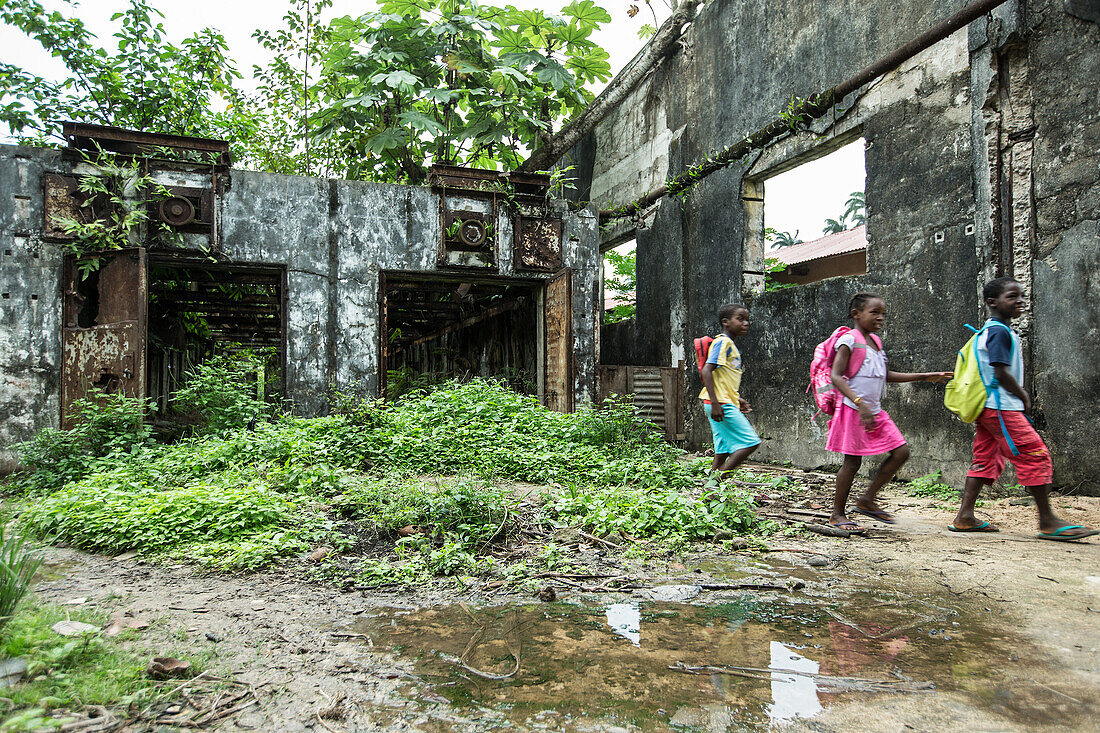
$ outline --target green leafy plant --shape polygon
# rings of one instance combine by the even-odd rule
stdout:
[[[26,472],[16,478],[12,487],[25,493],[38,494],[51,492],[98,469],[107,467],[124,455],[140,454],[152,444],[152,430],[145,422],[146,405],[140,400],[120,394],[106,394],[98,390],[91,390],[87,397],[72,402],[73,426],[70,430],[43,429],[32,440],[16,446]]]
[[[200,416],[205,430],[214,432],[243,428],[250,423],[269,416],[272,408],[262,399],[262,385],[257,385],[258,375],[263,373],[265,361],[262,355],[247,351],[216,355],[186,373],[181,388],[173,395],[172,408],[178,411],[193,411]]]
[[[776,291],[795,287],[795,283],[783,283],[778,281],[774,276],[779,273],[783,273],[787,271],[788,266],[777,258],[765,257],[765,291],[768,292]]]
[[[941,482],[941,472],[937,471],[910,481],[907,488],[909,495],[921,497],[931,497],[939,500],[950,501],[958,499],[960,493],[958,488]]]

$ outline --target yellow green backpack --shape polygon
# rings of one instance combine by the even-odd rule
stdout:
[[[980,372],[977,340],[980,334],[992,325],[1008,327],[991,319],[979,330],[966,323],[965,326],[974,333],[957,355],[953,378],[945,386],[944,405],[966,423],[973,423],[982,413],[989,395],[994,394],[997,400],[998,411],[1000,411],[1000,394],[996,377],[989,384],[985,383]],[[1018,452],[1004,425],[1003,417],[999,417],[1003,434],[1012,454],[1017,456]]]
[[[983,411],[988,397],[989,391],[981,375],[977,350],[977,339],[982,331],[965,324],[974,333],[957,355],[953,377],[945,386],[944,405],[955,414],[965,423],[973,423]]]

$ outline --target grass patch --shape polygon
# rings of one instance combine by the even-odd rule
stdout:
[[[24,604],[0,634],[0,659],[22,658],[28,667],[23,681],[3,692],[13,705],[0,722],[0,731],[42,730],[56,729],[66,720],[63,711],[78,709],[86,705],[100,705],[110,708],[149,704],[162,694],[156,682],[146,676],[144,670],[147,660],[136,651],[128,649],[122,643],[134,632],[126,632],[109,640],[96,631],[77,637],[63,637],[50,629],[55,623],[67,620],[79,621],[101,627],[108,621],[104,614],[95,610],[62,607],[36,602],[33,598]],[[191,659],[193,665],[204,660]]]

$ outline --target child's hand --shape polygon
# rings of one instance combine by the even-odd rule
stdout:
[[[875,417],[867,403],[861,401],[857,407],[859,412],[861,425],[868,431],[871,431],[874,427],[876,422]]]
[[[724,415],[722,404],[717,402],[711,403],[711,418],[716,421],[720,422],[723,421]]]
[[[953,372],[933,372],[931,373],[925,373],[923,376],[922,381],[934,383],[944,383],[950,380],[953,376]]]
[[[739,398],[740,411],[743,413],[748,413],[752,411],[750,403],[743,398]]]

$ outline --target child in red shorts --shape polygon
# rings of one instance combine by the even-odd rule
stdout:
[[[1052,475],[1052,463],[1049,451],[1024,413],[1031,407],[1030,395],[1023,389],[1023,363],[1019,337],[1009,325],[1012,319],[1022,314],[1025,304],[1020,284],[1012,278],[1002,277],[991,281],[983,287],[983,296],[992,316],[978,337],[977,352],[985,384],[996,382],[995,391],[989,394],[985,408],[977,420],[973,449],[973,461],[964,486],[959,512],[949,529],[958,532],[994,532],[999,530],[987,521],[978,521],[974,514],[974,506],[982,487],[995,481],[1003,471],[1007,459],[1015,465],[1018,480],[1034,497],[1039,515],[1039,538],[1067,542],[1099,534],[1100,530],[1069,523],[1056,516],[1050,507],[1049,492]],[[1004,433],[1016,448],[1014,454]]]

